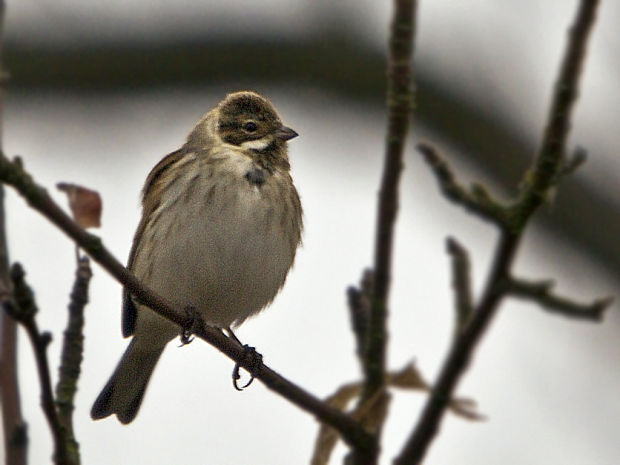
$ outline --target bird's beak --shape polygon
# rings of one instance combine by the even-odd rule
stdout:
[[[298,136],[298,133],[294,130],[286,126],[281,126],[280,128],[276,130],[276,137],[284,141],[287,141],[293,138]]]

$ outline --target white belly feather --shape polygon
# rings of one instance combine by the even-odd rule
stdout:
[[[254,166],[249,158],[236,156],[233,163],[226,163],[227,171],[221,171],[221,163],[206,167],[204,161],[192,160],[196,165],[203,164],[199,170],[190,170],[185,181],[194,183],[194,189],[168,189],[160,206],[153,214],[153,219],[145,229],[143,239],[151,239],[155,245],[148,254],[142,246],[136,256],[134,270],[144,270],[138,275],[145,283],[180,307],[194,306],[208,324],[224,327],[238,324],[259,311],[272,300],[282,285],[294,258],[297,240],[286,236],[282,218],[295,213],[288,211],[291,205],[289,198],[273,198],[286,192],[276,184],[282,180],[277,173],[269,177],[266,183],[260,186],[249,183],[244,175]],[[155,330],[162,334],[162,318],[140,308],[138,320],[138,332]],[[166,325],[167,337],[173,337],[179,330],[173,325]]]

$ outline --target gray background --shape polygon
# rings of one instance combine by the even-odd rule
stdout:
[[[376,198],[385,128],[383,59],[391,2],[354,1],[172,2],[33,2],[8,2],[5,61],[11,74],[4,117],[4,151],[21,155],[27,168],[63,203],[53,186],[59,181],[76,182],[100,191],[104,201],[103,228],[97,232],[121,261],[127,256],[139,215],[139,191],[149,169],[165,154],[179,147],[196,120],[230,91],[252,87],[272,99],[285,122],[301,134],[290,145],[293,174],[305,207],[305,243],[284,289],[269,310],[242,326],[237,336],[258,348],[269,365],[319,396],[327,396],[341,384],[359,378],[345,302],[345,290],[371,262]],[[512,191],[542,131],[553,81],[577,1],[421,1],[416,48],[419,106],[407,154],[395,248],[395,268],[391,303],[389,364],[395,369],[414,359],[428,379],[433,379],[450,341],[453,316],[448,259],[443,246],[446,235],[456,235],[472,252],[476,290],[483,284],[496,231],[448,204],[438,192],[434,179],[412,148],[421,138],[438,144],[466,180],[483,180],[505,194]],[[489,421],[473,424],[448,415],[425,464],[619,464],[617,439],[620,422],[620,345],[618,307],[614,305],[602,324],[578,323],[544,313],[533,305],[510,301],[501,309],[458,393],[476,400]],[[76,432],[85,464],[251,463],[256,464],[308,463],[317,427],[316,421],[257,384],[239,394],[230,385],[232,363],[200,340],[182,349],[171,343],[157,369],[137,420],[126,428],[112,419],[93,423],[88,416],[89,407],[127,345],[120,335],[120,286],[96,266],[87,313],[85,357],[75,413]],[[557,277],[560,292],[586,301],[618,290],[618,159],[618,3],[603,2],[590,47],[570,145],[586,146],[591,158],[529,230],[515,268],[530,278]],[[38,324],[56,335],[49,356],[56,365],[74,267],[72,244],[10,192],[8,202],[10,255],[25,265],[41,308]],[[25,415],[29,423],[31,463],[50,463],[50,436],[39,407],[39,394],[30,347],[20,338],[20,378]],[[385,433],[383,463],[388,464],[412,428],[424,399],[420,393],[399,392],[395,395]],[[339,448],[332,462],[340,463],[344,448]]]

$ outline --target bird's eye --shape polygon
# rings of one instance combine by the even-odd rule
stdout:
[[[252,121],[248,121],[243,125],[243,129],[248,132],[255,132],[258,128],[257,124],[256,123]]]

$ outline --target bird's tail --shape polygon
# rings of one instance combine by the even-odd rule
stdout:
[[[135,336],[130,343],[111,377],[95,401],[91,410],[91,417],[96,420],[104,418],[115,413],[122,424],[130,423],[138,413],[146,388],[156,364],[160,357],[165,345],[157,346],[140,344]]]

